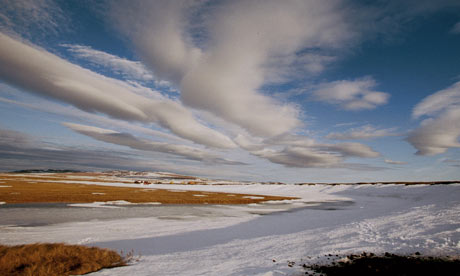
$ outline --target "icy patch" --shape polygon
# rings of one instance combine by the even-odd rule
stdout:
[[[111,205],[107,205],[106,202],[94,202],[92,203],[79,203],[67,204],[67,206],[74,207],[95,208],[119,208],[121,207]]]
[[[104,195],[107,193],[94,192],[91,194],[96,195]]]
[[[241,198],[252,199],[263,199],[266,197],[254,196],[244,196]]]
[[[207,195],[199,194],[195,194],[192,196],[199,197],[207,197]]]
[[[115,201],[98,202],[88,203],[79,203],[69,204],[66,206],[75,207],[98,208],[120,208],[120,206],[137,205],[160,205],[163,203],[159,202],[155,202],[137,203],[132,203],[127,201],[121,200],[117,200]]]
[[[173,192],[188,192],[185,190],[168,190],[166,191]]]
[[[0,185],[0,188],[8,188],[13,186],[7,185]]]

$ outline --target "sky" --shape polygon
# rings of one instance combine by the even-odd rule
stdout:
[[[456,0],[350,1],[344,0],[312,1],[190,0],[186,1],[116,0],[112,1],[0,0],[0,170],[45,169],[165,171],[221,179],[265,181],[303,182],[420,181],[460,179],[460,3]]]

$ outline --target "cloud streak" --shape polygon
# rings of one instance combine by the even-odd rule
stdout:
[[[68,62],[42,49],[38,49],[0,33],[0,77],[8,83],[39,95],[59,100],[73,105],[85,111],[94,113],[98,112],[106,114],[114,118],[130,121],[137,121],[147,123],[156,123],[183,138],[212,147],[230,148],[236,145],[225,135],[203,125],[194,118],[191,112],[175,101],[165,98],[161,100],[144,97],[133,92],[136,88],[117,80],[108,78]],[[161,99],[161,95],[156,96]]]
[[[154,77],[151,73],[143,64],[138,61],[133,61],[110,54],[102,51],[96,50],[88,46],[80,45],[63,44],[60,46],[67,48],[69,52],[73,54],[76,58],[84,59],[90,62],[95,65],[102,66],[109,69],[113,72],[123,76],[124,78],[128,79],[146,81],[153,81]]]
[[[275,79],[286,80],[285,71],[276,70],[276,60],[291,61],[281,67],[303,67],[295,62],[301,60],[306,72],[319,72],[330,59],[322,53],[300,53],[306,49],[330,49],[341,46],[353,37],[353,32],[348,31],[348,25],[339,1],[316,2],[304,1],[224,1],[215,6],[186,1],[139,1],[120,1],[113,5],[111,13],[115,23],[124,34],[130,38],[142,60],[159,76],[180,86],[182,102],[191,107],[208,111],[226,120],[242,127],[253,135],[267,137],[279,135],[301,126],[298,108],[294,105],[280,102],[262,93],[260,89],[265,83]],[[198,10],[204,15],[198,33],[189,28],[191,20],[197,18],[194,12]]]
[[[123,133],[101,128],[73,123],[63,123],[63,125],[79,133],[93,138],[97,140],[117,145],[125,146],[134,149],[144,151],[160,152],[174,155],[184,157],[187,159],[192,160],[200,161],[212,164],[243,165],[244,163],[234,161],[226,160],[204,150],[188,146],[161,142],[149,141],[137,138],[128,133]]]
[[[396,128],[378,129],[370,125],[366,125],[358,128],[353,128],[347,131],[348,132],[338,133],[337,132],[329,133],[326,137],[327,139],[342,140],[362,140],[379,138],[389,136],[398,136],[399,134],[395,132]]]
[[[281,164],[287,167],[309,168],[313,167],[318,168],[334,168],[345,167],[350,164],[345,164],[344,160],[349,157],[374,158],[381,155],[368,146],[358,143],[342,143],[334,144],[318,143],[311,139],[297,135],[283,135],[260,141],[253,142],[247,137],[240,135],[234,140],[238,145],[254,155],[274,163]]]
[[[389,101],[390,94],[373,90],[376,85],[376,81],[369,77],[351,81],[349,80],[342,80],[319,84],[312,92],[313,97],[315,100],[331,104],[337,105],[346,110],[351,110],[355,111],[359,110],[374,109],[381,105],[385,104]]]
[[[388,164],[395,165],[406,165],[407,163],[408,162],[398,161],[388,159],[384,159],[384,162]]]

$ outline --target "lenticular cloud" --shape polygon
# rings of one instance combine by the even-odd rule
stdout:
[[[260,92],[264,84],[275,79],[286,79],[286,72],[277,71],[273,60],[291,60],[292,64],[283,64],[283,68],[287,68],[291,65],[299,66],[298,61],[305,60],[305,67],[311,66],[312,60],[316,60],[316,67],[321,68],[325,55],[308,53],[308,60],[298,52],[311,48],[331,48],[338,47],[352,36],[340,7],[340,1],[315,2],[309,1],[224,1],[213,5],[184,1],[139,1],[120,1],[112,6],[111,14],[118,27],[132,42],[141,58],[152,70],[158,76],[174,83],[180,87],[182,102],[190,107],[209,111],[227,121],[243,127],[250,133],[257,136],[275,136],[292,130],[300,125],[299,112],[295,105],[283,103]],[[372,98],[370,102],[382,101]]]

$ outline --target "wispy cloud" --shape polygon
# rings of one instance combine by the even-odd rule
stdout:
[[[228,121],[243,127],[253,135],[264,136],[275,136],[291,130],[301,125],[299,118],[299,112],[295,105],[280,102],[258,91],[265,83],[277,78],[285,80],[284,72],[276,71],[277,64],[272,61],[282,58],[293,63],[285,66],[299,67],[296,61],[300,51],[308,48],[323,49],[331,49],[341,46],[355,35],[350,30],[343,9],[338,1],[315,2],[303,1],[266,1],[262,2],[244,1],[229,1],[210,6],[197,4],[189,1],[140,1],[125,1],[113,6],[111,13],[120,30],[133,41],[139,55],[155,74],[180,86],[182,102],[194,108],[206,110]],[[305,59],[302,63],[306,72],[319,72],[329,60],[326,55],[319,53],[300,56]],[[206,15],[200,30],[207,38],[194,44],[194,33],[187,27],[197,8]]]
[[[254,155],[268,160],[272,162],[284,165],[287,167],[300,167],[335,168],[344,167],[350,164],[344,163],[344,160],[349,157],[374,158],[381,155],[368,146],[360,143],[343,143],[333,144],[319,143],[306,137],[297,135],[283,135],[260,141],[251,141],[250,138],[239,135],[235,141],[239,146],[245,149]]]
[[[159,160],[152,158],[146,158],[144,154],[137,154],[132,151],[114,151],[113,149],[97,147],[98,148],[91,148],[80,146],[70,147],[57,144],[51,145],[42,141],[38,137],[33,137],[25,133],[6,129],[0,129],[0,171],[9,171],[27,168],[32,169],[67,169],[86,170],[90,171],[97,170],[111,170],[115,169],[128,170],[161,171],[166,171],[191,175],[204,176],[221,177],[226,176],[230,178],[243,176],[247,178],[251,176],[239,171],[230,170],[228,166],[213,165],[211,170],[209,166],[195,165],[175,159],[172,163],[165,159]]]
[[[447,164],[453,167],[460,167],[460,160],[452,159],[446,159],[442,161],[442,162]]]
[[[76,148],[56,145],[51,147],[43,142],[24,133],[5,129],[0,129],[0,154],[2,157],[0,160],[0,168],[3,170],[14,170],[26,168],[41,168],[45,169],[50,168],[92,170],[99,169],[125,169],[138,168],[142,167],[141,161],[131,154],[126,152],[122,153],[101,149],[92,149]]]
[[[91,137],[97,140],[109,143],[128,147],[137,150],[159,152],[170,154],[187,158],[187,159],[205,162],[212,164],[242,165],[245,163],[232,161],[221,158],[216,155],[204,150],[198,148],[182,145],[151,141],[134,137],[131,133],[123,133],[101,128],[73,123],[64,123],[62,124],[73,130],[84,135]]]
[[[359,110],[374,109],[381,105],[385,104],[389,101],[390,94],[373,90],[376,85],[375,79],[369,77],[355,80],[342,80],[319,84],[312,92],[313,98],[318,101],[324,102],[337,105],[346,110]]]
[[[366,125],[358,128],[353,128],[345,132],[339,133],[335,132],[331,133],[326,136],[327,139],[344,140],[357,140],[372,139],[384,137],[389,136],[397,136],[401,134],[396,133],[396,128],[378,129],[370,125]]]
[[[407,163],[408,162],[401,161],[397,161],[389,159],[384,159],[384,162],[388,164],[395,165],[406,165]]]
[[[33,47],[0,33],[0,77],[9,83],[39,95],[53,98],[73,105],[87,112],[100,112],[115,118],[131,121],[137,121],[147,123],[155,123],[170,130],[177,135],[195,142],[209,146],[225,148],[234,147],[234,143],[226,136],[198,122],[190,111],[177,102],[169,99],[158,99],[146,98],[131,91],[137,89],[123,82],[103,76],[68,62],[48,52]]]
[[[457,22],[452,28],[450,31],[451,33],[456,34],[460,34],[460,22]]]
[[[418,118],[422,116],[432,116],[422,121],[421,126],[410,133],[407,139],[417,150],[417,155],[432,155],[444,153],[450,148],[456,148],[460,147],[459,139],[460,135],[460,82],[458,82],[443,90],[437,92],[427,97],[414,107],[412,114],[414,118]]]
[[[80,45],[65,44],[61,44],[61,46],[67,48],[75,57],[86,60],[95,65],[101,66],[111,70],[111,72],[116,73],[122,76],[127,79],[146,81],[153,81],[154,77],[151,73],[143,64],[138,61],[133,61],[110,54],[102,51],[96,50],[88,46]]]
[[[8,32],[13,32],[21,34],[23,36],[29,37],[32,35],[31,30],[35,30],[34,35],[38,34],[45,35],[50,33],[55,34],[60,30],[64,29],[67,22],[66,18],[58,5],[52,0],[2,0],[0,6],[0,30]]]

